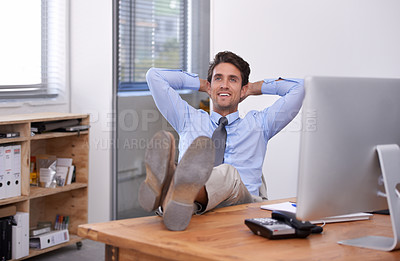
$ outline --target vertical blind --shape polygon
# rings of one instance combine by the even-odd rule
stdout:
[[[0,33],[2,36],[0,43],[0,71],[0,99],[4,101],[16,99],[37,98],[54,98],[65,92],[67,81],[67,61],[68,53],[67,49],[68,29],[67,20],[68,4],[68,0],[0,0]]]
[[[120,91],[129,90],[142,90],[147,89],[145,76],[148,69],[152,67],[187,69],[187,0],[120,0],[119,5],[118,52],[119,68],[118,72],[119,88]]]

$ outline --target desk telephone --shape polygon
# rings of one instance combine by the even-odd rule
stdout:
[[[254,234],[262,236],[271,239],[298,238],[305,238],[312,233],[321,233],[323,229],[320,227],[310,223],[311,222],[297,220],[295,213],[284,211],[273,211],[271,217],[272,218],[259,218],[245,219],[245,223]]]

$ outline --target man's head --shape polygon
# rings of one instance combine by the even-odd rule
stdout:
[[[229,63],[235,66],[241,73],[242,82],[242,86],[247,85],[247,84],[249,80],[250,71],[250,67],[248,63],[239,56],[232,52],[226,51],[222,52],[220,52],[215,56],[214,60],[210,65],[208,70],[208,74],[207,81],[211,83],[213,73],[214,69],[218,64],[223,63]]]
[[[226,52],[221,52],[216,55],[214,60],[211,64],[208,71],[208,93],[213,102],[213,110],[223,116],[225,116],[236,111],[237,111],[240,100],[245,96],[248,86],[250,70],[249,64],[240,57],[234,53],[225,51]]]

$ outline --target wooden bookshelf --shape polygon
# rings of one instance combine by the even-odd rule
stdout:
[[[21,260],[54,250],[68,245],[80,243],[81,239],[77,234],[77,229],[78,225],[87,223],[88,209],[88,178],[89,144],[89,131],[71,132],[62,132],[52,131],[40,134],[32,134],[31,129],[31,124],[38,122],[47,122],[78,119],[81,125],[89,125],[89,116],[85,114],[57,113],[37,113],[33,114],[7,115],[0,116],[0,132],[19,132],[20,136],[15,138],[0,138],[0,146],[17,145],[21,145],[21,196],[9,198],[0,199],[0,207],[10,205],[15,205],[18,211],[29,213],[30,227],[35,227],[38,221],[50,221],[54,223],[57,214],[67,216],[69,216],[70,223],[68,228],[70,236],[69,242],[65,243],[41,250],[30,249],[30,255],[21,259]],[[76,182],[62,187],[48,188],[30,186],[30,157],[41,154],[54,155],[59,158],[72,158],[76,171]]]

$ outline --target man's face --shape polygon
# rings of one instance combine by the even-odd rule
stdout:
[[[235,66],[229,63],[221,63],[214,67],[211,83],[212,84],[208,83],[208,93],[211,98],[213,102],[213,110],[223,116],[225,116],[236,111],[237,111],[240,100],[245,94],[248,86],[246,85],[242,87],[242,78],[239,69]]]

